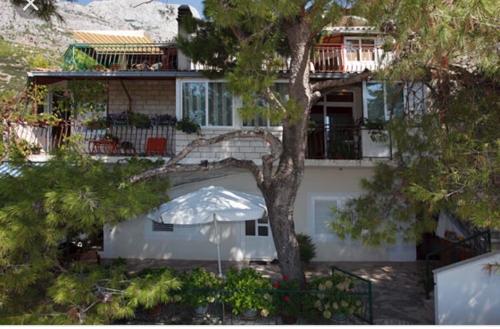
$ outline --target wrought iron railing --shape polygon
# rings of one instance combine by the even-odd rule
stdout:
[[[360,319],[370,324],[373,324],[373,303],[372,286],[372,282],[357,275],[346,271],[334,266],[331,266],[332,275],[342,275],[347,277],[353,281],[354,287],[351,293],[355,295],[362,303],[362,307],[354,315]]]
[[[93,155],[126,156],[162,156],[167,157],[175,154],[175,121],[157,123],[152,120],[148,126],[136,126],[126,123],[110,123],[101,128],[87,127],[80,123],[64,121],[54,125],[40,124],[29,124],[17,123],[13,125],[12,132],[20,139],[25,141],[32,154],[42,153],[50,154],[65,144],[69,137],[74,137],[83,152]]]
[[[434,281],[433,270],[437,268],[452,264],[464,260],[487,253],[491,251],[491,239],[490,230],[482,231],[462,240],[455,242],[450,242],[448,246],[445,246],[429,253],[425,257],[425,276],[424,281],[426,297],[428,299],[430,298],[430,294],[434,288]]]
[[[307,155],[307,159],[362,159],[361,144],[361,127],[357,125],[318,125],[309,128],[308,132]]]

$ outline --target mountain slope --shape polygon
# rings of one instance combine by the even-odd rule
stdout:
[[[177,35],[177,12],[180,5],[174,4],[167,4],[159,1],[131,0],[95,0],[86,5],[65,1],[58,1],[58,12],[63,18],[63,22],[54,19],[50,22],[46,22],[11,4],[10,0],[0,0],[0,45],[5,51],[0,50],[0,91],[10,87],[19,89],[18,76],[24,77],[31,59],[22,57],[39,53],[46,57],[49,62],[55,62],[67,48],[72,41],[71,31],[76,30],[145,30],[153,40],[158,42],[172,40]],[[191,8],[195,15],[199,16],[195,8]],[[13,80],[18,83],[12,84]]]

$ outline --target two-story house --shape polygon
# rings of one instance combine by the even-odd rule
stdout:
[[[201,133],[208,137],[236,129],[251,129],[255,126],[264,127],[279,136],[281,127],[267,120],[243,120],[238,112],[241,100],[230,92],[225,81],[207,78],[202,67],[185,56],[173,43],[154,43],[143,33],[135,31],[75,31],[75,43],[66,51],[64,69],[57,71],[33,71],[28,74],[32,83],[48,85],[49,93],[45,107],[39,111],[54,112],[65,95],[58,92],[58,88],[74,81],[84,81],[105,86],[101,115],[105,120],[84,121],[83,116],[65,112],[59,114],[67,120],[57,127],[17,127],[18,134],[42,149],[37,159],[42,159],[68,135],[82,135],[82,147],[95,157],[111,162],[135,155],[152,158],[172,156],[198,136],[175,129],[175,121],[188,117],[201,125]],[[418,111],[424,91],[418,85],[390,84],[379,81],[366,81],[349,87],[330,91],[314,106],[311,112],[305,175],[295,203],[295,230],[311,236],[317,246],[317,261],[413,261],[416,257],[415,245],[401,241],[392,246],[367,247],[356,241],[339,239],[327,226],[334,219],[331,210],[332,206],[340,207],[349,199],[361,193],[360,180],[371,177],[376,161],[389,161],[393,152],[389,135],[386,142],[373,140],[373,122],[382,122],[403,111]],[[138,218],[104,230],[104,258],[202,259],[217,259],[202,227],[179,226],[154,223],[146,218]],[[368,69],[373,70],[388,63],[389,56],[382,51],[380,33],[356,18],[350,25],[326,28],[311,61],[312,80],[337,79]],[[221,257],[228,260],[274,259],[275,252],[268,221],[264,218],[260,220],[234,224],[227,228]],[[171,175],[173,186],[168,194],[173,198],[206,186],[215,185],[260,195],[252,175],[239,169],[196,175]],[[196,150],[184,161],[194,163],[219,160],[230,156],[260,162],[261,156],[270,151],[262,141],[245,139],[225,142]],[[193,13],[189,6],[180,6],[179,19]],[[276,87],[286,93],[286,80],[279,80]]]

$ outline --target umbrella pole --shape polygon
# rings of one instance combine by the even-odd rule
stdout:
[[[215,229],[217,237],[217,249],[218,265],[219,277],[221,277],[223,276],[222,271],[221,261],[220,246],[220,241],[221,239],[219,230],[217,225],[216,214],[214,214],[214,221]]]

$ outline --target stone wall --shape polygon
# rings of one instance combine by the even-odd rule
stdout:
[[[175,117],[175,108],[176,104],[175,97],[175,80],[123,80],[123,84],[128,91],[132,100],[132,111],[151,115],[154,114],[169,114]],[[109,81],[109,113],[117,113],[124,112],[128,110],[129,103],[126,92],[124,90],[121,82],[117,80]]]
[[[191,153],[185,161],[187,163],[197,163],[203,160],[215,161],[224,159],[229,157],[233,157],[238,159],[259,160],[261,159],[262,155],[270,153],[269,145],[260,139],[234,139],[236,140],[226,141],[206,147],[198,148]],[[195,134],[186,134],[180,131],[176,131],[176,154],[199,136]],[[210,138],[227,132],[231,130],[203,128],[202,133],[204,138]],[[281,138],[281,132],[277,131],[276,130],[275,135]]]

